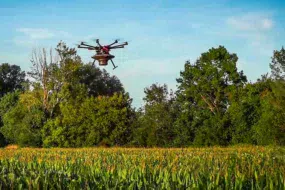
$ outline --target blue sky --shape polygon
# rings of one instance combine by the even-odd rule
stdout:
[[[157,1],[152,0],[136,1],[128,0],[124,1],[112,0],[105,1],[85,0],[51,0],[47,1],[37,0],[0,0],[0,40],[2,44],[0,48],[0,63],[6,62],[19,65],[25,70],[29,70],[31,66],[30,60],[32,49],[40,47],[50,48],[55,47],[60,40],[64,41],[71,47],[82,40],[92,42],[91,39],[100,38],[102,42],[108,43],[117,37],[130,42],[126,49],[114,51],[115,61],[119,66],[114,72],[111,66],[107,66],[106,70],[118,76],[126,89],[134,100],[133,105],[137,107],[141,105],[144,94],[143,89],[153,83],[167,83],[169,88],[176,89],[176,79],[183,67],[186,60],[195,61],[201,53],[206,51],[212,47],[223,45],[232,53],[237,53],[239,58],[238,69],[243,70],[249,80],[254,81],[263,74],[269,71],[269,64],[273,50],[280,49],[285,43],[285,0],[260,0],[256,1],[234,0],[185,0],[177,1],[173,0]],[[84,50],[78,50],[78,54],[87,62],[91,61],[91,52]]]

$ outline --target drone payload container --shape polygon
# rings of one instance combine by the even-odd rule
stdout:
[[[108,65],[108,61],[114,58],[116,56],[114,56],[110,54],[99,54],[92,56],[93,59],[98,61],[100,66],[104,66]]]

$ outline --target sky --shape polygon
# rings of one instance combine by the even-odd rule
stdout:
[[[119,67],[113,71],[111,64],[104,68],[109,72],[118,77],[133,100],[133,107],[140,107],[143,103],[144,89],[154,83],[167,84],[169,88],[175,90],[177,86],[176,80],[183,69],[186,61],[195,62],[200,55],[213,47],[224,46],[231,53],[236,53],[239,58],[237,66],[239,71],[243,70],[250,81],[254,82],[262,75],[270,71],[269,64],[274,50],[280,50],[285,43],[285,0],[179,0],[146,0],[142,1],[124,0],[110,0],[106,1],[96,0],[51,0],[47,1],[37,0],[0,0],[0,43],[0,63],[16,64],[26,71],[30,70],[31,66],[30,62],[32,50],[36,48],[55,48],[60,40],[64,41],[70,47],[74,47],[81,41],[95,43],[94,39],[99,38],[102,44],[108,44],[117,38],[130,43],[126,48],[111,51],[117,57],[113,60]],[[86,63],[91,61],[92,52],[82,49],[78,49],[78,53]]]

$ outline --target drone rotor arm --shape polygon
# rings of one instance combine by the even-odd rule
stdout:
[[[110,47],[115,44],[118,43],[118,40],[115,40],[114,42],[108,45],[108,47]]]
[[[86,49],[91,50],[96,50],[97,48],[96,47],[88,46],[80,46],[79,44],[78,48]]]
[[[79,45],[78,44],[78,48],[82,48],[87,49],[91,47],[87,47]]]
[[[119,44],[122,45],[128,45],[128,42],[123,42],[125,43]]]
[[[121,44],[114,46],[110,47],[112,48],[121,47],[125,47],[123,46],[128,45],[127,41],[126,43]]]
[[[81,42],[80,46],[84,46],[96,48],[96,46],[89,45],[83,42]]]
[[[109,49],[114,49],[125,48],[122,46],[118,46],[114,47],[110,47]]]

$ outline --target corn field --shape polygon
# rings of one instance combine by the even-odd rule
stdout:
[[[0,188],[3,189],[118,189],[285,189],[285,148],[277,147],[267,147],[248,146],[244,147],[238,147],[222,148],[218,147],[210,148],[174,148],[168,149],[154,148],[150,149],[138,148],[92,148],[70,149],[39,149],[25,148],[13,150],[3,149],[0,150]]]

